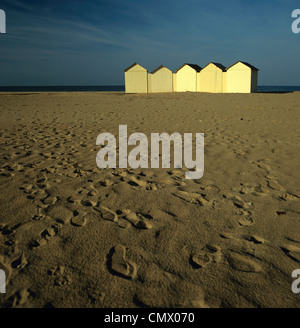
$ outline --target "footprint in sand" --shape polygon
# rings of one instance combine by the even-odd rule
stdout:
[[[19,163],[14,163],[11,165],[6,165],[3,167],[1,168],[3,168],[10,172],[24,172],[25,170],[25,166],[23,164]]]
[[[129,172],[124,171],[126,170],[118,170],[114,169],[111,174],[116,177],[120,177],[122,181],[123,180],[129,175],[127,174],[132,174]]]
[[[8,299],[5,305],[6,307],[10,307],[21,306],[27,303],[29,298],[31,295],[32,294],[30,290],[26,288],[22,288],[19,290],[13,295]]]
[[[93,207],[97,206],[98,202],[98,198],[93,198],[95,199],[85,199],[81,200],[81,204],[84,206],[89,207]]]
[[[263,244],[267,241],[265,239],[259,236],[255,235],[243,235],[242,238],[250,242],[252,242],[256,244]]]
[[[55,174],[57,172],[57,168],[54,166],[50,166],[52,167],[46,168],[43,170],[42,171],[47,173],[45,174],[50,174],[48,173]]]
[[[270,191],[268,190],[269,189],[260,185],[256,186],[253,186],[247,183],[241,183],[241,187],[242,186],[239,191],[241,195],[242,194],[252,194],[256,196],[265,196],[270,195]]]
[[[77,227],[82,227],[86,224],[87,220],[86,219],[86,215],[87,213],[83,211],[79,210],[75,210],[73,213],[73,217],[71,219],[71,224]]]
[[[135,213],[130,210],[126,209],[120,211],[120,215],[115,212],[104,206],[100,206],[99,208],[94,207],[94,209],[98,211],[101,215],[103,219],[113,222],[117,223],[121,228],[128,228],[132,225],[140,229],[151,229],[153,225],[149,222],[149,218],[147,218],[143,215],[139,213]]]
[[[195,193],[191,193],[184,191],[179,190],[174,193],[171,193],[175,196],[189,203],[196,204],[198,204],[202,206],[206,206],[210,205],[210,202],[204,197],[206,196],[205,194]]]
[[[58,222],[63,224],[68,223],[69,223],[73,215],[72,211],[63,206],[56,206],[47,211],[47,215],[48,215],[52,218]]]
[[[37,209],[37,214],[35,214],[32,218],[32,220],[37,221],[38,221],[42,220],[46,218],[46,215],[43,213],[42,212],[41,207],[38,206]]]
[[[114,183],[113,181],[108,179],[103,179],[105,180],[100,180],[99,183],[102,187],[108,187],[113,185]]]
[[[134,176],[132,176],[130,180],[128,182],[131,186],[138,187],[146,188],[148,184],[148,182],[143,180],[141,180],[137,178]]]
[[[249,202],[247,203],[244,201],[238,196],[230,196],[232,195],[226,196],[225,194],[225,198],[228,199],[230,199],[237,208],[241,209],[241,212],[237,214],[239,214],[243,215],[243,217],[239,219],[239,224],[242,226],[249,226],[253,224],[254,222],[253,218],[251,217],[252,213],[249,209],[250,208],[253,206],[253,203]]]
[[[264,177],[268,180],[277,180],[277,177],[274,175],[268,174]]]
[[[81,190],[78,191],[78,193],[83,195],[90,196],[96,196],[98,192],[97,190],[92,183],[89,183],[88,185]]]
[[[231,239],[237,239],[244,238],[242,239],[249,241],[247,242],[252,242],[255,244],[263,244],[267,242],[268,241],[259,236],[255,235],[233,235],[232,233],[228,233],[224,232],[225,233],[220,233],[220,235],[222,238],[230,240]]]
[[[120,219],[117,214],[117,213],[104,206],[102,206],[101,205],[99,213],[100,212],[103,219],[117,223],[119,227],[126,229],[127,228],[131,227],[131,223],[121,217]]]
[[[35,200],[35,202],[39,203],[42,202],[43,204],[47,205],[51,205],[46,202],[44,204],[44,201],[48,196],[49,198],[49,194],[45,191],[47,190],[42,189],[38,189],[31,194]],[[45,207],[47,206],[42,206]]]
[[[295,232],[290,233],[284,237],[286,238],[286,239],[295,243],[296,243],[300,244],[300,240],[299,235],[297,231],[293,231]]]
[[[256,273],[261,272],[262,269],[259,263],[243,255],[236,253],[230,253],[226,258],[231,268],[238,271],[247,272],[252,272]]]
[[[59,197],[55,196],[48,195],[45,199],[42,200],[43,204],[48,205],[54,205],[59,199]]]
[[[29,194],[31,193],[33,189],[33,185],[29,184],[25,184],[22,186],[18,188],[23,191],[25,194]]]
[[[250,217],[244,217],[240,219],[239,220],[239,224],[242,226],[246,227],[251,226],[254,222],[254,220]]]
[[[44,186],[44,183],[47,182],[48,179],[46,174],[42,173],[43,174],[38,174],[36,177],[35,182],[36,182],[38,186]]]
[[[51,152],[43,152],[45,153],[41,153],[38,155],[45,157],[47,159],[56,159],[55,155],[54,157],[55,153]]]
[[[90,185],[79,190],[77,195],[73,196],[71,196],[66,200],[71,203],[80,203],[84,206],[89,206],[93,207],[98,205],[99,199],[97,196],[98,191],[96,190],[92,184],[90,184]]]
[[[98,207],[94,207],[94,209],[100,213],[102,218],[105,220],[111,221],[114,222],[118,222],[118,216],[115,212],[104,206],[100,206]]]
[[[33,200],[36,202],[41,202],[42,200],[47,198],[48,196],[47,192],[43,189],[45,187],[42,187],[25,184],[26,185],[24,185],[18,188],[21,190],[27,195],[26,197],[31,200]],[[41,205],[39,206],[45,207],[47,206],[41,203]]]
[[[280,247],[284,253],[294,261],[300,263],[300,248],[291,244],[285,244],[287,245],[280,246]]]
[[[72,281],[72,279],[70,275],[66,274],[66,272],[64,266],[54,266],[49,269],[48,272],[49,275],[54,277],[54,284],[57,286],[65,286],[71,283]]]
[[[151,229],[152,227],[152,226],[148,219],[143,215],[139,213],[135,213],[130,210],[126,209],[125,209],[121,211],[123,215],[120,216],[120,217],[125,219],[131,223],[131,224],[137,228],[144,229]]]
[[[257,185],[254,189],[253,195],[258,196],[266,196],[270,195],[270,191],[265,187],[260,185],[258,187]]]
[[[158,189],[159,188],[158,184],[157,184],[153,182],[149,182],[146,188],[146,190],[150,190],[154,191]]]
[[[241,183],[240,193],[243,194],[250,194],[254,192],[255,188],[255,187],[247,183]]]
[[[35,223],[31,221],[26,221],[28,222],[25,222],[21,224],[19,224],[17,230],[15,231],[15,235],[17,238],[23,236],[21,235],[27,231],[31,230],[35,225]]]
[[[248,202],[249,203],[244,202],[239,196],[235,196],[231,197],[231,199],[233,203],[236,207],[241,208],[245,210],[249,209],[251,207],[252,203]]]
[[[131,227],[132,226],[131,223],[126,220],[122,218],[119,218],[117,223],[120,228],[127,229]]]
[[[16,239],[14,235],[12,236],[7,237],[9,238],[5,238],[5,242],[2,245],[3,254],[4,254],[9,257],[12,258],[20,254],[19,245],[19,240]],[[1,256],[0,258],[0,267],[1,265]],[[6,263],[4,262],[3,262],[4,264]]]
[[[260,168],[267,171],[267,172],[271,171],[271,166],[265,163],[265,162],[269,162],[271,160],[267,159],[263,159],[265,160],[259,160],[256,162],[253,163],[255,164]]]
[[[71,196],[67,198],[67,201],[72,204],[78,204],[82,201],[82,197],[78,196]]]
[[[2,170],[1,168],[0,173],[1,171],[0,175],[4,177],[12,177],[16,174],[15,173],[11,172],[3,172],[3,168]]]
[[[238,155],[239,156],[245,156],[247,154],[244,150],[240,149],[233,149],[234,153]]]
[[[2,235],[6,236],[15,234],[17,228],[19,228],[21,224],[17,224],[13,226],[10,226],[6,224],[2,224],[0,227],[0,232],[1,230]]]
[[[282,200],[287,201],[295,201],[299,199],[300,197],[299,197],[296,195],[291,194],[287,193],[284,194],[278,197]]]
[[[41,236],[39,239],[35,240],[31,246],[31,247],[36,248],[42,247],[48,244],[48,243],[54,236],[58,234],[59,230],[62,226],[61,224],[57,223],[51,226],[52,227],[47,228],[41,232]]]
[[[235,239],[235,237],[232,233],[224,232],[225,233],[220,233],[220,236],[225,239]]]
[[[283,191],[284,189],[284,187],[279,184],[276,180],[267,180],[267,184],[269,188],[274,190],[277,191]]]
[[[184,177],[184,173],[182,171],[174,169],[173,169],[169,171],[168,170],[168,174],[172,177],[171,178],[177,181],[180,181],[185,179]]]
[[[130,180],[129,179],[128,184],[134,187],[136,187],[140,189],[153,190],[157,190],[158,188],[157,184],[153,182],[141,180],[134,176],[132,176]]]
[[[66,176],[70,178],[77,178],[80,176],[76,173],[75,172],[75,171],[71,169],[72,170],[68,170],[71,172],[66,172]]]
[[[16,260],[12,262],[11,267],[14,269],[18,269],[20,270],[24,268],[28,265],[28,262],[23,252]]]
[[[110,251],[114,253],[111,256],[110,263],[108,263],[112,272],[122,277],[127,279],[134,280],[137,278],[137,264],[132,261],[127,259],[126,254],[126,249],[122,244],[121,246],[120,244],[116,246]]]
[[[48,274],[51,276],[58,276],[63,275],[65,270],[64,266],[53,266],[55,267],[51,267],[48,271]]]
[[[171,274],[165,271],[158,271],[154,276],[156,280],[148,280],[141,285],[142,286],[136,285],[136,293],[134,297],[134,301],[137,306],[145,308],[196,308],[209,308],[209,305],[206,303],[204,291],[198,284],[189,283],[180,279],[173,274]],[[173,293],[168,293],[169,289]],[[161,297],[157,297],[157,295],[161,295]],[[176,298],[173,296],[176,295]]]
[[[222,256],[221,249],[219,246],[213,245],[208,244],[199,251],[192,254],[190,259],[191,261],[192,266],[196,268],[202,268],[209,264],[210,263],[217,263],[221,261]]]
[[[288,214],[287,213],[287,211],[283,210],[280,210],[276,211],[276,214],[279,216]]]

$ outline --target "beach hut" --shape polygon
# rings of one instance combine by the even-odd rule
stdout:
[[[246,62],[238,61],[226,69],[225,77],[224,82],[224,88],[225,92],[230,93],[246,93],[257,92],[258,69],[250,64]]]
[[[164,66],[162,65],[152,71],[150,75],[151,83],[150,81],[151,87],[151,92],[155,93],[164,92],[173,92],[173,72]]]
[[[174,91],[180,92],[184,92],[189,91],[196,92],[197,90],[197,73],[201,71],[201,67],[197,65],[193,64],[188,64],[186,63],[176,70],[176,87]]]
[[[134,63],[134,64],[130,66],[124,70],[125,78],[125,92],[128,93],[147,93],[148,91],[148,71],[137,63]]]
[[[173,72],[173,92],[176,92],[177,90],[177,82],[176,73]]]
[[[226,67],[221,64],[212,62],[207,65],[199,72],[197,74],[197,91],[200,92],[218,93],[222,93],[223,91],[223,74],[226,70]]]

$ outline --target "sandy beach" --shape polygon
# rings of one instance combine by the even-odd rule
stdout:
[[[165,307],[175,308],[300,307],[300,296],[292,292],[292,272],[300,267],[300,149],[299,116],[300,92],[287,93],[225,94],[190,93],[142,94],[69,92],[65,93],[0,93],[0,269],[4,270],[7,277],[6,294],[0,294],[0,307],[102,307],[106,308]],[[149,136],[154,132],[205,133],[205,170],[202,179],[191,180],[185,179],[185,169],[99,169],[96,164],[96,155],[100,148],[96,143],[97,136],[104,131],[118,136],[119,124],[127,124],[128,133],[142,132]]]

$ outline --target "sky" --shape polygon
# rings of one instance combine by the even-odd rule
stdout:
[[[6,14],[6,34],[0,34],[0,86],[124,85],[124,69],[136,62],[143,66],[150,72],[159,66],[164,65],[173,71],[185,63],[197,64],[203,68],[210,62],[218,62],[227,67],[239,60],[248,62],[260,69],[258,85],[277,85],[300,86],[300,33],[296,34],[292,32],[291,26],[295,18],[291,17],[293,10],[300,8],[300,0],[118,0],[75,0],[69,1],[59,0],[27,0],[1,0],[0,7]]]

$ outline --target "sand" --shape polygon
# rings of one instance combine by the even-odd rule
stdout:
[[[293,270],[300,269],[300,247],[299,114],[300,92],[281,94],[179,94],[128,95],[121,93],[0,93],[0,266],[7,274],[7,294],[0,294],[0,307],[190,307],[194,308],[219,307],[300,307],[300,297],[291,290]],[[119,124],[128,124],[128,133],[143,132],[148,136],[153,132],[205,133],[205,175],[200,180],[186,180],[184,169],[99,169],[96,164],[96,155],[100,148],[95,144],[98,133],[109,132],[118,135]]]

